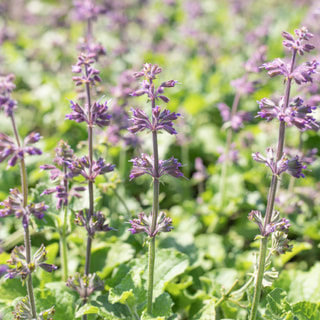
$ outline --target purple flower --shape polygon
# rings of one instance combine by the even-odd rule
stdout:
[[[73,2],[75,14],[77,19],[83,21],[92,20],[96,20],[100,14],[106,13],[106,9],[101,6],[99,6],[94,2],[96,1],[88,0],[77,0]]]
[[[85,156],[81,158],[75,158],[66,162],[68,166],[69,171],[67,175],[68,178],[72,178],[77,176],[82,175],[86,180],[94,182],[96,177],[103,174],[113,171],[115,166],[105,162],[104,158],[100,158],[96,161],[93,161],[92,165],[92,170],[89,170],[90,166],[89,159],[87,156]]]
[[[179,177],[183,177],[183,173],[180,170],[181,165],[178,160],[173,157],[167,160],[159,160],[158,173],[155,171],[154,164],[154,157],[146,154],[141,154],[141,158],[137,157],[129,161],[133,162],[133,167],[130,174],[130,180],[134,179],[145,174],[148,174],[154,178],[159,178],[163,175],[167,174],[177,178]]]
[[[244,76],[244,77],[236,79],[232,81],[231,82],[231,86],[235,88],[237,92],[238,92],[243,95],[249,95],[255,92],[256,91],[258,82],[256,81],[250,81],[247,79],[247,75]]]
[[[235,143],[232,143],[229,150],[228,155],[225,151],[225,148],[221,146],[220,145],[217,149],[217,151],[220,155],[217,161],[218,163],[222,163],[225,161],[230,161],[234,163],[237,163],[239,159],[239,152],[236,148],[236,147]]]
[[[292,159],[288,159],[284,153],[281,158],[277,162],[275,159],[275,151],[271,148],[267,148],[267,157],[262,156],[259,152],[253,153],[252,156],[254,160],[261,163],[265,163],[266,166],[269,167],[274,175],[279,176],[284,172],[286,172],[294,177],[298,178],[301,177],[305,177],[303,173],[302,174],[302,169],[306,169],[306,165],[302,164],[298,156]]]
[[[8,162],[8,166],[15,166],[18,160],[24,158],[25,154],[34,155],[41,155],[42,151],[35,147],[29,145],[35,143],[40,139],[40,135],[38,133],[32,132],[24,140],[24,144],[22,147],[18,147],[15,143],[13,139],[6,135],[7,134],[0,133],[0,163],[6,159],[11,157]]]
[[[133,122],[133,126],[129,127],[128,129],[131,133],[135,133],[143,131],[147,129],[151,131],[159,131],[164,130],[171,134],[177,134],[176,130],[173,127],[173,121],[177,119],[180,115],[179,113],[171,112],[165,109],[161,113],[161,108],[157,105],[152,111],[152,118],[153,120],[151,124],[149,118],[145,112],[141,109],[131,109],[133,115],[131,121]]]
[[[136,78],[145,77],[143,81],[140,86],[141,88],[130,94],[133,96],[141,96],[146,94],[150,100],[156,100],[160,99],[164,102],[167,103],[170,101],[169,98],[164,95],[163,96],[164,88],[174,87],[177,82],[176,80],[170,80],[162,83],[156,90],[152,81],[156,78],[156,74],[160,73],[163,70],[156,65],[148,64],[147,62],[141,72],[137,72],[132,75]]]
[[[306,52],[309,52],[316,47],[312,45],[307,43],[303,43],[304,40],[307,41],[313,38],[313,34],[309,33],[306,27],[302,27],[301,29],[297,29],[296,28],[295,33],[298,38],[299,39],[294,39],[294,38],[290,33],[286,32],[282,32],[282,36],[286,39],[283,42],[284,47],[286,47],[290,50],[295,50],[297,51],[299,55],[303,55],[305,51]]]
[[[224,122],[230,124],[233,130],[237,131],[244,126],[243,122],[248,121],[249,121],[253,118],[249,112],[241,111],[237,112],[236,114],[231,117],[231,114],[230,109],[228,105],[224,103],[219,103],[218,106],[221,116]]]
[[[88,105],[85,106],[85,108],[81,107],[78,103],[74,103],[73,101],[69,101],[71,102],[71,109],[74,111],[70,114],[65,115],[66,119],[73,120],[79,123],[84,122],[91,126],[96,125],[102,128],[109,125],[111,116],[107,112],[108,108],[107,103],[108,105],[108,101],[107,101],[103,104],[98,103],[100,102],[95,102],[92,106],[90,114],[91,115],[89,118],[89,114]]]
[[[83,227],[87,230],[88,235],[92,238],[93,238],[96,232],[107,232],[115,229],[111,228],[108,224],[105,224],[105,217],[101,211],[94,212],[91,216],[89,213],[89,209],[79,211],[76,215],[75,222],[78,226]]]
[[[295,126],[301,131],[305,131],[311,129],[317,131],[319,128],[319,124],[310,114],[317,108],[302,104],[303,100],[299,96],[289,104],[289,107],[284,110],[283,103],[283,98],[281,98],[278,105],[271,100],[264,97],[261,101],[257,101],[261,110],[258,114],[261,118],[265,118],[267,121],[271,121],[274,118],[278,118],[279,121],[284,121],[289,126]]]
[[[37,267],[40,267],[46,271],[50,273],[58,268],[54,265],[45,263],[47,259],[47,252],[43,244],[36,252],[33,257],[32,261],[28,264],[26,261],[26,254],[24,246],[15,247],[11,253],[11,258],[7,261],[9,265],[14,266],[14,268],[8,269],[8,273],[5,277],[11,279],[20,276],[22,280],[26,280]]]
[[[34,215],[36,218],[41,219],[45,216],[44,215],[48,208],[43,202],[36,204],[32,203],[25,207],[23,205],[23,196],[19,190],[15,188],[10,190],[10,195],[7,200],[5,200],[0,204],[6,208],[0,209],[0,217],[5,217],[13,214],[18,218],[22,218],[22,224],[25,229],[29,224],[29,219],[30,215]]]
[[[15,86],[13,82],[15,78],[14,74],[9,74],[9,75],[1,77],[0,78],[0,109],[2,109],[3,108],[7,117],[11,117],[16,106],[17,102],[11,98],[11,93],[15,88]]]
[[[158,233],[163,232],[170,232],[173,228],[172,224],[172,220],[170,217],[166,217],[166,213],[164,212],[160,212],[157,222],[155,230],[152,234],[151,229],[153,228],[151,227],[152,223],[152,213],[148,216],[146,216],[144,212],[140,212],[138,216],[140,218],[131,220],[128,222],[131,224],[131,228],[127,230],[129,230],[133,234],[135,234],[145,232],[147,233],[149,237],[155,237]]]
[[[79,294],[82,299],[84,298],[88,298],[93,292],[98,291],[104,290],[104,282],[99,279],[99,277],[95,274],[90,274],[82,276],[78,273],[73,277],[69,277],[67,281],[66,286],[75,291]]]

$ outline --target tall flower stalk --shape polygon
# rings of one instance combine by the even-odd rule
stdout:
[[[0,90],[0,101],[1,109],[3,108],[7,117],[10,118],[14,135],[14,140],[4,133],[0,133],[0,163],[9,158],[7,166],[14,167],[18,161],[20,164],[21,192],[16,188],[10,190],[10,196],[0,204],[5,207],[0,210],[0,217],[5,217],[13,214],[17,218],[21,218],[24,232],[24,246],[15,247],[11,254],[11,259],[7,261],[14,268],[8,269],[7,278],[21,277],[22,281],[26,283],[28,297],[16,305],[16,310],[13,314],[15,319],[20,319],[20,314],[27,314],[29,318],[36,319],[37,315],[36,306],[32,281],[32,274],[38,266],[51,273],[57,267],[45,263],[47,253],[43,244],[32,258],[31,241],[29,226],[31,215],[41,220],[48,208],[44,202],[38,203],[28,203],[28,188],[27,173],[25,161],[25,155],[38,155],[42,154],[41,150],[32,145],[40,140],[40,133],[32,132],[24,138],[23,143],[21,141],[16,124],[14,113],[17,102],[11,98],[11,93],[15,86],[13,83],[14,75],[9,75],[1,79]]]
[[[130,220],[132,234],[146,232],[149,238],[148,274],[147,293],[147,312],[152,315],[153,292],[155,257],[155,238],[158,233],[171,231],[172,227],[172,219],[166,216],[165,212],[160,212],[159,203],[160,177],[167,174],[177,178],[183,176],[179,169],[181,165],[177,160],[172,157],[167,160],[160,160],[158,146],[158,133],[163,130],[170,134],[178,134],[173,127],[173,121],[177,119],[180,114],[165,109],[163,110],[155,103],[159,99],[168,104],[169,100],[163,93],[165,88],[174,87],[177,81],[173,80],[164,82],[156,89],[154,82],[157,74],[161,73],[162,69],[156,65],[146,63],[141,71],[134,74],[135,78],[144,78],[140,88],[131,95],[136,96],[141,96],[145,94],[148,96],[148,100],[151,104],[151,122],[146,112],[141,109],[132,109],[132,125],[127,129],[134,134],[145,130],[152,132],[152,141],[153,155],[144,154],[132,160],[133,166],[130,176],[130,180],[145,174],[151,175],[153,182],[153,200],[152,211],[148,217],[144,212],[139,214],[139,219]]]
[[[302,170],[306,168],[297,156],[290,160],[284,153],[286,126],[295,126],[301,131],[318,128],[319,124],[315,120],[310,114],[315,107],[304,105],[303,100],[299,97],[291,100],[290,94],[293,81],[297,84],[312,82],[312,75],[317,68],[318,62],[314,61],[309,62],[296,66],[297,55],[302,55],[315,47],[307,42],[314,36],[304,27],[300,29],[295,30],[296,37],[286,32],[281,33],[284,38],[283,45],[291,51],[291,61],[288,63],[280,59],[276,59],[272,62],[263,64],[263,66],[271,77],[283,75],[285,83],[285,92],[283,97],[276,103],[269,99],[265,98],[259,102],[260,111],[257,115],[271,122],[276,117],[279,121],[279,129],[277,147],[275,152],[272,148],[267,148],[267,156],[262,156],[259,152],[253,153],[253,159],[258,162],[263,163],[271,169],[272,175],[268,196],[266,211],[264,217],[260,211],[252,211],[249,215],[249,219],[258,224],[261,233],[260,238],[260,248],[259,257],[256,265],[255,282],[254,284],[255,288],[251,311],[250,320],[255,320],[257,316],[259,302],[264,280],[268,271],[267,268],[270,264],[270,258],[267,254],[269,236],[272,235],[273,243],[272,250],[282,254],[292,248],[288,245],[287,234],[290,224],[288,220],[279,218],[279,212],[274,211],[274,207],[278,186],[282,173],[286,172],[295,178],[304,177]]]

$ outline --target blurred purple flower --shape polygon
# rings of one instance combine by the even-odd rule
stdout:
[[[42,151],[39,149],[29,145],[39,141],[40,137],[39,133],[32,132],[24,139],[24,143],[22,147],[18,147],[12,138],[3,133],[0,133],[0,163],[9,157],[11,157],[8,162],[8,166],[15,166],[18,160],[24,158],[25,154],[34,155],[41,155]]]
[[[245,111],[239,111],[234,115],[231,118],[231,114],[230,109],[228,105],[224,103],[219,103],[218,106],[222,119],[227,125],[230,124],[232,129],[236,131],[237,131],[244,126],[244,122],[247,121],[245,122],[251,121],[252,117],[250,113]]]
[[[85,156],[81,158],[75,158],[71,160],[67,161],[67,163],[69,171],[67,175],[68,178],[73,178],[80,175],[84,177],[87,181],[92,181],[93,183],[95,179],[98,175],[102,175],[106,173],[110,172],[114,170],[115,165],[111,165],[110,163],[106,163],[104,159],[100,157],[97,161],[93,161],[92,165],[91,166],[91,171],[90,168],[89,157]]]
[[[202,159],[200,157],[196,157],[195,162],[195,171],[192,177],[197,183],[200,183],[204,181],[208,178],[208,174],[206,168],[203,163]]]
[[[103,7],[96,4],[95,1],[91,0],[75,0],[74,2],[73,0],[74,10],[77,19],[82,21],[95,20],[96,20],[99,15],[105,13],[106,9]]]
[[[96,102],[92,105],[90,114],[90,118],[89,119],[89,114],[88,105],[86,104],[85,108],[81,107],[78,103],[74,103],[73,101],[69,101],[71,102],[71,108],[73,112],[65,116],[66,119],[73,120],[79,123],[84,122],[85,122],[90,126],[96,125],[102,128],[109,125],[111,116],[107,113],[108,107],[107,105],[109,101],[107,101],[103,104]]]
[[[244,66],[246,71],[249,72],[254,73],[258,73],[261,71],[260,70],[259,66],[265,61],[266,57],[267,46],[263,45],[256,50],[254,52],[251,57],[247,60]]]
[[[307,43],[304,44],[303,41],[307,41],[313,38],[313,34],[309,33],[307,28],[305,27],[300,28],[302,29],[297,29],[296,28],[295,33],[298,38],[299,39],[295,39],[290,33],[286,32],[282,32],[282,36],[286,39],[283,42],[284,47],[286,47],[290,50],[295,50],[297,51],[299,55],[303,55],[305,51],[306,52],[309,52],[316,47],[312,45]]]
[[[9,74],[9,75],[1,77],[0,78],[0,109],[4,109],[5,113],[7,117],[11,117],[16,106],[17,102],[11,98],[11,93],[15,88],[15,86],[13,82],[15,78],[14,74]]]
[[[217,149],[217,151],[220,155],[217,161],[218,163],[222,163],[225,161],[229,161],[235,163],[237,163],[239,159],[239,151],[235,149],[235,143],[232,143],[229,151],[227,155],[225,152],[225,148],[221,146],[220,145]]]
[[[48,208],[44,202],[38,203],[36,204],[32,203],[24,207],[23,202],[23,196],[19,190],[17,188],[13,189],[10,189],[10,195],[7,199],[0,203],[0,204],[6,208],[0,210],[0,217],[5,217],[13,214],[18,218],[22,218],[22,223],[24,228],[27,228],[29,224],[29,217],[32,215],[39,219],[43,219],[44,215]]]
[[[241,94],[242,95],[249,95],[255,92],[257,88],[258,81],[249,81],[247,75],[246,75],[241,78],[236,79],[230,82],[231,86],[235,88],[237,92]]]
[[[167,174],[177,178],[179,177],[183,177],[183,173],[180,171],[181,163],[177,162],[179,161],[173,157],[167,160],[159,160],[158,173],[155,172],[154,163],[154,157],[146,154],[141,154],[141,158],[137,157],[129,161],[133,162],[133,167],[130,174],[130,180],[134,179],[145,174],[148,174],[154,178],[159,178],[164,175]]]
[[[313,130],[317,131],[319,128],[319,124],[310,114],[317,108],[307,105],[302,104],[304,102],[299,96],[290,103],[288,108],[283,112],[283,98],[281,98],[278,105],[270,99],[264,98],[260,101],[258,101],[259,107],[262,110],[258,114],[261,118],[265,118],[268,122],[276,118],[280,121],[284,121],[289,126],[296,126],[300,131]]]

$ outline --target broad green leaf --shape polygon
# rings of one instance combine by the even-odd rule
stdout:
[[[307,301],[303,301],[292,304],[294,315],[300,320],[319,320],[320,318],[320,303],[315,303]]]
[[[272,316],[276,319],[282,319],[288,312],[292,310],[292,308],[288,302],[287,301],[287,293],[283,290],[279,288],[277,288],[268,294],[267,299],[268,303],[267,305],[267,309]]]
[[[170,249],[163,249],[156,252],[155,264],[154,291],[154,296],[156,297],[160,295],[163,291],[165,287],[166,283],[167,283],[174,279],[178,275],[183,273],[188,266],[189,262],[188,258],[186,255],[174,250]],[[143,274],[146,275],[146,273]]]
[[[8,279],[2,278],[0,281],[0,301],[7,302],[9,302],[13,300],[18,297],[23,297],[27,295],[27,293],[26,286],[22,286],[22,283],[20,278]]]
[[[99,312],[99,308],[88,304],[87,304],[83,306],[76,312],[75,317],[76,318],[78,318],[82,316],[82,315],[93,314],[98,314]]]
[[[55,314],[54,319],[59,320],[74,319],[75,316],[76,300],[75,294],[71,294],[69,289],[65,285],[64,283],[48,283],[45,289],[35,289],[34,294],[35,292],[36,305],[40,312],[51,307],[55,305]]]

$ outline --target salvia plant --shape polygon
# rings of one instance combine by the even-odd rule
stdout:
[[[1,184],[10,190],[0,190],[0,215],[1,219],[0,260],[0,319],[51,320],[55,319],[138,320],[212,320],[232,319],[243,320],[275,320],[320,319],[319,266],[316,256],[303,260],[297,254],[304,250],[319,251],[318,215],[319,191],[308,186],[311,164],[316,164],[319,123],[314,114],[320,101],[319,87],[316,83],[319,62],[317,58],[303,61],[316,47],[315,37],[303,26],[292,34],[282,31],[283,46],[289,57],[266,62],[267,51],[272,51],[272,37],[268,38],[273,19],[266,15],[258,27],[230,41],[232,28],[223,27],[225,34],[222,41],[218,33],[221,21],[213,19],[206,25],[207,11],[215,17],[224,17],[226,7],[231,12],[238,33],[244,31],[243,19],[251,9],[246,1],[217,2],[211,1],[153,1],[74,0],[71,12],[68,5],[59,7],[50,16],[52,28],[40,46],[51,45],[50,54],[58,59],[51,65],[51,58],[31,50],[24,37],[11,32],[9,18],[0,27],[0,43],[5,45],[16,38],[19,47],[29,48],[24,64],[34,57],[33,75],[22,76],[22,61],[12,67],[16,75],[0,73],[0,112],[4,125],[0,133],[0,161],[9,169],[1,175]],[[37,120],[33,126],[37,131],[29,131],[29,122],[22,123],[27,110],[20,111],[17,105],[25,105],[31,91],[42,96],[38,115],[44,103],[42,87],[37,90],[37,68],[64,73],[62,54],[66,55],[69,65],[67,81],[72,89],[61,88],[63,100],[70,108],[66,115],[55,104],[40,121],[50,121],[49,130],[42,130]],[[44,22],[41,12],[48,2],[36,1],[29,2],[23,15],[9,0],[0,5],[0,13],[16,14],[26,27]],[[229,71],[230,60],[223,58],[231,42],[233,54],[244,47],[242,38],[250,44],[244,50],[256,48],[240,71],[241,77],[231,82],[234,93],[230,93]],[[228,182],[235,163],[239,171],[245,168],[243,194]],[[240,151],[237,133],[246,132],[251,133],[251,142]],[[163,71],[159,65],[183,81],[180,91],[176,90],[178,80],[162,80]],[[76,63],[72,42],[74,31],[82,29]],[[272,96],[271,81],[264,83],[263,71],[280,83]],[[217,143],[209,132],[224,140],[224,147],[212,157]],[[53,116],[60,115],[64,120],[58,131],[54,126]],[[266,150],[255,150],[255,144],[260,145],[260,133],[266,143]],[[19,235],[8,244],[5,239],[12,229]],[[253,104],[256,99],[260,110],[254,115],[248,111]],[[293,261],[280,273],[279,266],[297,256],[297,263]],[[252,248],[260,248],[253,255],[253,264],[246,259]],[[15,91],[15,82],[19,88],[31,87],[27,94]],[[238,199],[239,208],[232,207],[232,191]],[[293,241],[295,237],[307,240],[297,248]],[[5,184],[11,174],[17,176],[16,183]],[[304,270],[314,265],[309,271],[293,270],[299,261]],[[4,50],[12,55],[18,49],[7,46]],[[51,130],[56,130],[52,137],[39,141]],[[269,190],[264,204],[262,190]],[[134,66],[141,64],[147,61],[138,72]],[[107,49],[95,39],[106,41]],[[57,76],[59,87],[65,81]],[[106,100],[109,91],[113,99]],[[64,98],[72,93],[71,101]]]
[[[305,62],[301,64],[297,64],[298,56],[302,56],[314,49],[314,45],[310,44],[310,40],[314,36],[304,26],[300,29],[295,29],[295,36],[287,32],[281,32],[284,39],[283,46],[291,52],[291,58],[289,62],[278,58],[271,62],[263,64],[262,67],[267,70],[269,77],[282,76],[284,79],[284,95],[275,101],[268,98],[264,98],[258,102],[260,110],[257,116],[269,122],[276,118],[279,122],[278,138],[276,148],[268,147],[264,156],[259,152],[252,153],[253,159],[259,163],[265,164],[271,171],[271,179],[266,210],[264,214],[258,210],[254,210],[250,212],[248,218],[259,226],[260,251],[255,264],[254,279],[254,286],[255,288],[250,317],[251,320],[257,319],[258,308],[262,289],[263,286],[270,285],[270,280],[277,277],[277,272],[271,268],[271,255],[275,253],[282,254],[292,249],[288,237],[288,232],[290,225],[290,221],[285,218],[281,218],[280,212],[274,209],[278,186],[283,173],[287,173],[296,178],[305,177],[303,170],[307,168],[298,155],[291,158],[284,152],[286,127],[295,126],[299,131],[314,130],[318,130],[319,124],[312,115],[312,111],[316,108],[311,105],[305,104],[301,97],[292,98],[290,94],[293,83],[299,85],[311,83],[319,63],[315,60]],[[272,244],[269,249],[268,247],[270,237],[272,240]]]
[[[139,213],[138,219],[130,220],[131,226],[130,230],[133,234],[144,232],[148,235],[149,250],[148,269],[148,277],[147,310],[148,314],[152,314],[153,292],[154,270],[156,255],[155,240],[158,233],[165,232],[169,232],[173,229],[171,217],[167,217],[166,212],[160,211],[159,204],[160,180],[163,175],[169,175],[176,178],[184,176],[180,170],[181,164],[173,157],[163,161],[159,157],[158,134],[164,131],[172,135],[178,134],[173,126],[173,121],[177,119],[180,114],[168,110],[156,105],[157,101],[161,101],[165,103],[169,103],[169,98],[164,95],[164,89],[174,87],[177,81],[171,80],[163,82],[157,87],[154,82],[162,71],[159,66],[146,63],[141,71],[134,74],[135,78],[143,78],[140,88],[132,93],[133,96],[139,96],[146,95],[151,107],[147,112],[142,109],[132,109],[132,124],[128,129],[130,132],[135,133],[146,131],[151,133],[153,154],[151,155],[144,153],[139,157],[132,159],[133,166],[130,175],[130,180],[132,180],[146,174],[152,177],[153,193],[153,202],[151,211],[148,215],[143,212]]]
[[[46,263],[47,257],[47,252],[43,244],[33,255],[31,251],[30,222],[32,218],[43,219],[47,211],[48,207],[44,202],[38,203],[29,202],[28,197],[28,181],[25,157],[29,155],[39,155],[43,152],[38,148],[33,145],[41,139],[39,132],[31,132],[22,140],[19,134],[15,119],[15,112],[17,108],[17,102],[12,98],[11,93],[15,89],[14,80],[15,76],[11,74],[1,78],[0,89],[1,109],[10,120],[12,125],[13,138],[4,133],[0,133],[0,162],[7,161],[9,167],[13,167],[17,164],[20,164],[21,191],[18,187],[10,189],[10,196],[0,204],[5,208],[0,209],[0,217],[4,217],[14,215],[16,218],[21,219],[24,233],[24,245],[14,248],[11,254],[11,258],[7,262],[11,267],[7,273],[6,278],[10,279],[18,277],[21,278],[22,284],[26,284],[28,295],[22,301],[18,302],[13,313],[14,319],[47,319],[47,316],[54,314],[54,306],[49,310],[41,311],[38,315],[34,295],[34,290],[32,280],[32,275],[38,267],[43,269],[48,272],[54,271],[56,266]]]

